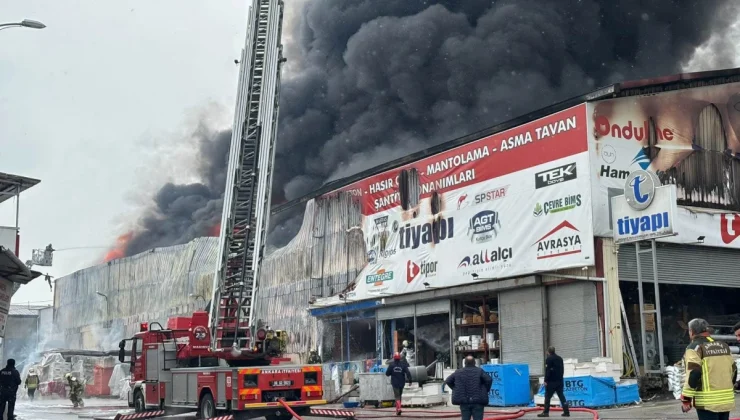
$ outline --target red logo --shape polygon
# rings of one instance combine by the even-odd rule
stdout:
[[[537,259],[542,259],[555,258],[574,254],[581,253],[582,249],[582,244],[580,231],[568,221],[566,220],[555,227],[533,244],[537,246]]]
[[[735,240],[740,234],[740,215],[736,214],[721,214],[721,236],[722,240],[725,244],[729,244]]]
[[[414,262],[409,260],[407,263],[406,272],[407,276],[407,283],[410,283],[420,274],[421,270],[419,266],[415,263]]]
[[[459,210],[466,205],[467,194],[463,194],[458,198],[457,209]]]

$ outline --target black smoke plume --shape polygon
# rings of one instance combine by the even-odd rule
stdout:
[[[492,125],[611,82],[676,73],[698,47],[714,33],[722,33],[737,14],[728,11],[734,4],[728,1],[632,0],[516,0],[502,1],[480,0],[311,0],[302,4],[298,20],[285,30],[294,42],[286,47],[290,66],[283,76],[273,195],[275,203],[294,199],[330,180],[346,176],[398,157]],[[186,241],[205,232],[208,224],[218,220],[228,133],[218,133],[204,144],[204,184],[165,186],[155,198],[155,215],[135,237],[130,252]],[[297,231],[302,213],[298,210],[273,217],[270,243],[284,246]],[[732,48],[717,52],[730,57]]]

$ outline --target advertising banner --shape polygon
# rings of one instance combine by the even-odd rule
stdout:
[[[624,194],[625,179],[635,170],[647,170],[661,174],[662,179],[676,184],[676,197],[679,204],[690,208],[679,208],[676,214],[675,229],[679,235],[660,239],[665,242],[686,243],[697,243],[697,238],[703,236],[705,245],[740,248],[740,241],[723,241],[720,236],[722,217],[715,209],[731,208],[740,201],[740,140],[740,83],[727,84],[640,96],[599,101],[587,104],[589,148],[592,180],[594,229],[595,236],[612,237],[616,227],[610,198]]]
[[[391,294],[411,293],[431,287],[449,287],[481,281],[594,264],[594,257],[590,192],[590,173],[586,135],[585,105],[581,105],[366,179],[345,188],[361,201],[367,256],[367,265],[355,281],[354,289],[344,295],[345,299],[359,300]],[[403,210],[399,181],[405,177],[401,171],[418,173],[419,201]]]
[[[627,179],[625,185],[625,194],[617,197],[612,197],[612,209],[615,222],[613,237],[617,244],[655,239],[670,236],[677,234],[675,227],[677,209],[675,189],[675,185],[659,186],[660,182],[656,175],[643,170],[633,171]]]

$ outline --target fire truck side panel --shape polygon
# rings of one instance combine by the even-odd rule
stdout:
[[[182,406],[193,406],[197,405],[199,397],[198,392],[198,372],[188,371],[183,372],[177,371],[173,371],[173,386],[172,401],[173,405]]]

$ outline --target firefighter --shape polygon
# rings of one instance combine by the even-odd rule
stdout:
[[[308,364],[321,364],[322,362],[321,358],[319,355],[317,350],[311,350],[309,353],[308,360]]]
[[[682,404],[682,411],[685,413],[691,410],[692,406],[696,408],[699,420],[729,420],[729,414],[735,407],[733,387],[737,373],[737,369],[729,347],[726,343],[716,341],[709,337],[709,326],[706,320],[697,318],[690,321],[688,325],[691,342],[685,352],[684,358],[686,373],[686,378],[681,396]]]
[[[35,392],[38,387],[39,383],[39,378],[34,368],[30,369],[26,378],[24,386],[27,390],[28,398],[29,396],[30,401],[34,401]]]
[[[396,414],[401,416],[402,410],[402,395],[406,380],[407,379],[410,386],[412,378],[407,364],[402,361],[400,353],[395,353],[393,359],[393,360],[386,370],[386,376],[391,377],[391,383],[394,393],[396,408]]]
[[[402,343],[403,348],[401,352],[401,356],[404,361],[410,366],[415,366],[415,352],[408,340],[404,340]]]
[[[70,388],[70,400],[72,401],[74,408],[80,407],[84,407],[84,401],[82,400],[82,396],[84,391],[84,387],[82,383],[75,377],[70,373],[66,373],[65,377]]]

